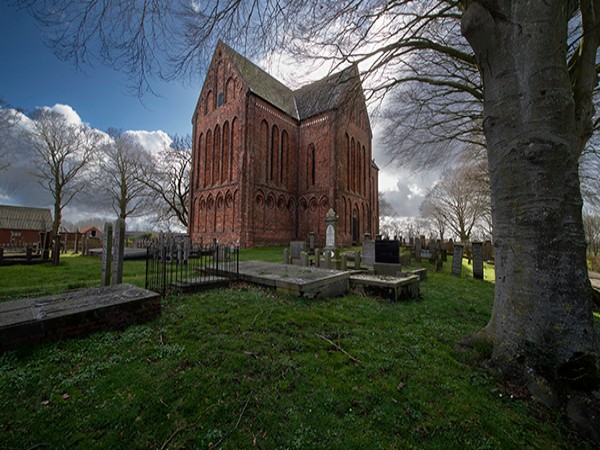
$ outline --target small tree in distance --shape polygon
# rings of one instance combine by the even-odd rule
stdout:
[[[420,208],[422,215],[431,219],[440,231],[440,237],[442,240],[446,225],[464,244],[469,241],[474,227],[483,220],[488,210],[489,200],[489,190],[482,189],[475,170],[472,166],[466,166],[456,169],[449,169],[444,172],[440,181],[429,189]]]
[[[131,137],[118,130],[109,129],[110,140],[101,146],[101,151],[98,160],[98,170],[94,180],[95,189],[106,193],[109,201],[117,217],[124,219],[128,217],[144,214],[144,198],[145,184],[140,181],[139,177],[141,162],[144,158],[145,149]]]
[[[190,177],[191,161],[191,135],[186,135],[185,137],[173,136],[171,146],[166,146],[157,154],[146,154],[145,160],[140,161],[140,170],[136,173],[137,180],[145,186],[148,203],[155,213],[155,220],[159,223],[175,224],[175,226],[187,229],[189,213]]]
[[[95,152],[101,141],[101,135],[83,124],[76,124],[69,122],[63,114],[46,108],[35,110],[32,116],[31,126],[24,131],[24,138],[30,145],[33,150],[34,173],[37,177],[40,185],[52,194],[54,206],[53,235],[57,237],[60,227],[63,210],[85,186],[82,175],[91,162]]]

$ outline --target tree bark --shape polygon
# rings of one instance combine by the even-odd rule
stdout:
[[[562,383],[575,384],[597,381],[598,344],[593,322],[591,289],[586,266],[586,246],[581,215],[582,203],[578,173],[578,160],[586,140],[584,122],[592,119],[580,113],[588,106],[593,113],[592,103],[581,106],[577,102],[567,66],[567,26],[569,18],[568,2],[561,0],[538,1],[516,0],[500,2],[481,0],[467,1],[462,21],[462,30],[475,52],[484,83],[484,128],[487,144],[491,188],[494,241],[496,249],[496,284],[492,317],[482,334],[493,343],[492,361],[509,377],[531,379],[531,374],[539,375],[555,386]]]

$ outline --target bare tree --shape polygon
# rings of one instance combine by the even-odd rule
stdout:
[[[119,218],[125,219],[129,217],[144,214],[146,185],[140,181],[141,162],[144,158],[145,150],[129,136],[117,130],[108,130],[111,140],[102,145],[97,164],[97,172],[94,179],[95,191],[105,192],[112,207]]]
[[[52,194],[54,205],[53,235],[57,237],[62,219],[62,211],[84,187],[85,183],[81,176],[89,164],[100,142],[100,135],[83,124],[78,124],[69,123],[64,115],[46,108],[37,110],[33,113],[31,128],[24,131],[24,137],[33,150],[33,157],[35,172],[41,186]]]
[[[471,168],[467,166],[459,169],[446,170],[437,184],[429,190],[421,206],[421,212],[423,216],[431,218],[440,231],[442,237],[445,225],[464,243],[469,242],[473,229],[477,223],[482,220],[489,202],[489,193],[479,189],[477,177]]]
[[[157,221],[169,222],[174,221],[182,227],[187,229],[189,214],[190,176],[191,162],[191,136],[187,134],[184,138],[176,136],[172,138],[172,143],[169,147],[165,147],[159,154],[153,155],[147,154],[145,161],[142,161],[141,169],[137,179],[146,186],[149,202],[156,213]]]

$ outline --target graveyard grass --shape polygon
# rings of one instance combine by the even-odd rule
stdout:
[[[124,330],[98,333],[86,338],[46,344],[33,349],[0,354],[0,448],[200,448],[385,449],[593,448],[592,444],[571,433],[563,416],[528,400],[521,386],[506,385],[478,365],[489,349],[464,352],[457,343],[486,324],[491,310],[493,287],[492,282],[449,276],[449,262],[444,273],[430,273],[421,286],[422,299],[393,304],[384,299],[368,297],[357,291],[344,297],[314,300],[284,296],[249,285],[235,284],[231,288],[165,298],[160,318]],[[57,269],[49,266],[0,268],[2,300],[29,293],[37,295],[99,283],[100,261],[82,257],[66,257]],[[144,285],[143,262],[126,262],[124,281]],[[252,255],[280,259],[280,249],[247,251]],[[463,274],[470,270],[465,260]]]

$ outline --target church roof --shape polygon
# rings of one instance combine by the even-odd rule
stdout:
[[[232,61],[236,66],[241,76],[249,88],[253,93],[267,101],[293,117],[298,118],[298,113],[294,96],[293,91],[256,65],[225,44],[221,43],[229,55]]]
[[[309,84],[294,91],[289,88],[262,69],[222,42],[221,43],[235,65],[244,81],[252,92],[296,119],[301,120],[338,107],[344,94],[348,90],[349,82],[353,82],[349,86],[355,86],[360,77],[356,64],[341,71]]]
[[[298,111],[298,118],[302,119],[307,118],[339,106],[343,97],[344,93],[348,91],[349,83],[358,80],[358,71],[355,64],[345,69],[320,80],[302,87],[294,92]]]

